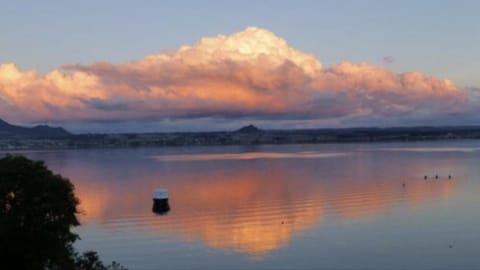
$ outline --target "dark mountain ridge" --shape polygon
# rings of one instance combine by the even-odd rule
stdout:
[[[245,126],[235,131],[237,133],[258,133],[263,131],[261,130],[255,126],[250,124],[251,125]]]
[[[21,126],[13,125],[1,119],[0,120],[0,137],[22,137],[45,138],[51,138],[68,137],[72,135],[71,133],[60,127],[51,127],[47,125],[39,125],[32,127],[25,127]]]

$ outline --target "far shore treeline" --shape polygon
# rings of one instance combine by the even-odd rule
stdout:
[[[100,148],[129,147],[174,146],[211,145],[244,145],[267,144],[304,144],[327,143],[374,142],[392,142],[465,139],[480,139],[480,126],[412,127],[399,127],[379,128],[375,127],[357,128],[329,129],[268,130],[262,129],[252,125],[246,126],[234,131],[197,132],[145,133],[93,134],[73,134],[60,127],[38,126],[28,128],[12,125],[0,119],[0,150],[57,149]]]

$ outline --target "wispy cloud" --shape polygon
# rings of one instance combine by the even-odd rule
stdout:
[[[383,59],[384,62],[388,64],[390,64],[394,62],[396,60],[391,56],[384,56]]]
[[[20,70],[14,63],[0,64],[0,114],[9,120],[26,122],[45,121],[94,121],[191,118],[202,117],[298,120],[313,119],[360,119],[364,121],[369,118],[400,119],[406,115],[420,115],[425,118],[464,111],[469,102],[468,95],[451,81],[428,76],[416,71],[396,74],[382,67],[366,63],[345,62],[324,68],[316,56],[293,49],[285,40],[264,29],[250,27],[242,31],[228,36],[221,35],[202,39],[194,46],[182,46],[176,50],[147,56],[140,60],[122,64],[103,62],[86,65],[69,64],[42,76],[31,70]],[[393,62],[393,57],[386,56],[384,62]]]

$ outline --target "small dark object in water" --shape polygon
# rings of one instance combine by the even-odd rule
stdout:
[[[168,213],[170,211],[170,207],[168,201],[169,200],[154,200],[153,203],[152,212],[160,215],[164,215]]]
[[[453,245],[449,245],[450,250],[452,247],[453,249]]]
[[[426,179],[428,178],[425,174],[424,179],[424,180],[428,180]]]
[[[284,224],[284,221],[282,221],[281,224]]]
[[[438,179],[439,178],[438,175],[435,175],[435,179]]]
[[[448,175],[448,179],[451,179],[451,175]]]
[[[407,185],[404,183],[402,183],[402,186],[405,187]]]

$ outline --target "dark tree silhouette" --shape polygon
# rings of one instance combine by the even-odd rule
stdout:
[[[76,215],[78,211],[77,206],[79,202],[74,193],[74,186],[68,179],[53,173],[40,161],[33,161],[21,156],[8,155],[0,160],[0,269],[60,269],[64,270],[73,269],[107,269],[99,259],[95,252],[87,252],[80,256],[74,252],[72,245],[74,241],[78,239],[77,235],[71,231],[72,227],[80,225]],[[123,269],[115,264],[118,269]]]
[[[73,263],[72,258],[72,243],[79,237],[70,231],[71,227],[78,226],[79,222],[76,218],[78,201],[73,192],[74,188],[69,180],[59,175],[54,174],[40,161],[33,161],[21,156],[8,156],[0,160],[0,253],[3,258],[0,263],[9,266],[13,269],[27,269],[66,268]]]
[[[75,258],[75,270],[125,270],[127,269],[122,266],[114,261],[111,265],[107,266],[104,265],[99,258],[97,253],[93,251],[88,251],[86,252],[85,252],[80,256],[77,255]]]

